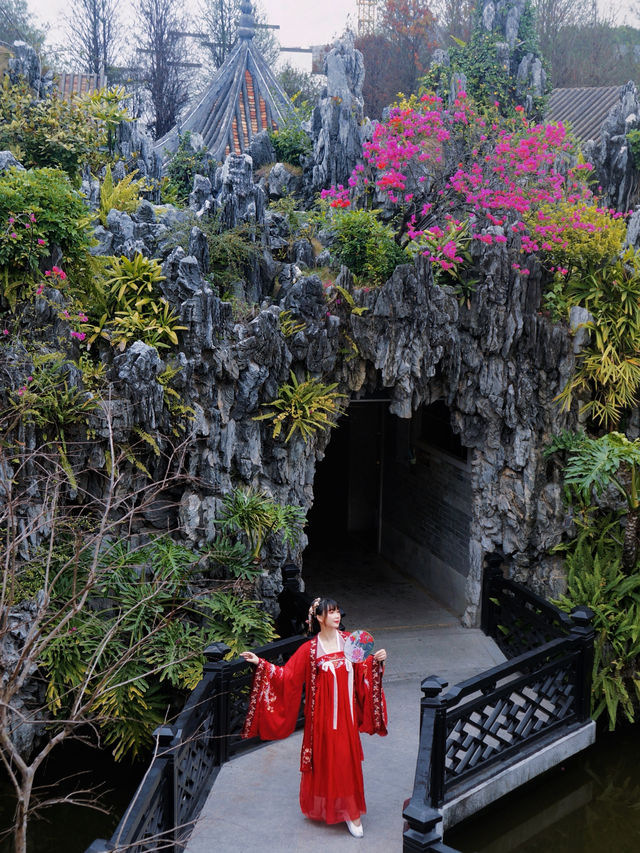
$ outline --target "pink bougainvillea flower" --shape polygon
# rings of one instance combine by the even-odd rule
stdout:
[[[38,245],[43,246],[45,245],[45,240],[42,238],[38,238]]]

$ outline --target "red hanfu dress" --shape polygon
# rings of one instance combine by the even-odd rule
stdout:
[[[331,824],[356,819],[366,811],[361,763],[364,758],[358,732],[386,735],[386,704],[381,682],[382,672],[380,664],[371,657],[362,663],[351,663],[343,656],[344,636],[339,632],[339,651],[326,653],[318,636],[300,647],[282,668],[261,659],[256,668],[247,717],[242,736],[272,740],[286,737],[294,730],[301,699],[302,687],[306,685],[305,704],[305,722],[301,758],[300,806],[306,816]]]

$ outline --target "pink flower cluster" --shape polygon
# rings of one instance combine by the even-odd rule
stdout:
[[[33,381],[33,376],[29,376],[25,379],[27,384],[25,384],[17,389],[17,392],[18,396],[22,396],[27,392],[28,388],[28,383],[34,382]]]
[[[471,239],[487,245],[508,243],[509,236],[518,237],[523,254],[566,248],[572,232],[594,233],[607,226],[593,223],[595,199],[581,173],[592,169],[589,163],[573,166],[574,148],[562,123],[529,125],[521,107],[514,119],[507,120],[478,114],[462,90],[449,109],[444,109],[441,99],[432,94],[424,95],[419,103],[392,109],[388,121],[375,127],[372,141],[364,146],[365,164],[358,164],[347,184],[321,193],[335,207],[346,207],[357,202],[373,185],[395,205],[401,205],[408,239],[427,243],[425,253],[431,261],[446,270],[463,261],[449,229],[451,222],[469,222]],[[542,213],[545,206],[556,207],[560,202],[575,206],[567,219]],[[453,150],[465,150],[464,161],[448,168]],[[526,275],[529,271],[516,264],[517,270]],[[460,149],[454,148],[458,139],[464,142]]]
[[[57,266],[53,266],[51,270],[45,270],[45,276],[53,279],[60,282],[67,279],[67,275],[61,268]]]

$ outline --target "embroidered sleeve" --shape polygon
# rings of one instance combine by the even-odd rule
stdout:
[[[286,737],[294,730],[300,704],[303,684],[305,679],[305,666],[309,650],[302,645],[284,666],[279,666],[261,659],[256,666],[247,715],[242,733],[243,739],[257,736],[267,741]],[[300,652],[306,649],[306,654]]]
[[[387,735],[387,714],[386,701],[382,685],[382,669],[380,664],[370,656],[363,664],[357,664],[357,700],[359,729],[362,733]]]

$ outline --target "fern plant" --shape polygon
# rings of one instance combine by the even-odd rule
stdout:
[[[50,575],[56,579],[50,589],[51,624],[60,620],[62,628],[41,651],[39,665],[46,680],[46,696],[50,709],[63,720],[68,704],[80,700],[118,759],[126,755],[135,755],[152,742],[152,730],[160,723],[171,697],[164,685],[184,690],[192,689],[202,677],[203,649],[213,641],[226,641],[234,650],[267,643],[275,637],[272,621],[259,603],[244,599],[231,589],[215,588],[194,596],[192,583],[204,558],[167,536],[160,536],[141,548],[133,548],[127,541],[117,541],[102,550],[94,567],[88,552],[75,553],[71,545],[59,543]],[[65,604],[85,586],[94,577],[91,604],[69,622],[64,622]]]
[[[288,338],[305,329],[307,324],[303,321],[296,320],[291,311],[289,310],[282,310],[279,315],[279,326],[283,337]]]
[[[619,514],[610,514],[583,526],[577,538],[562,549],[566,552],[567,592],[554,603],[569,613],[576,605],[587,605],[594,613],[594,628],[595,632],[592,692],[592,715],[596,719],[606,711],[609,721],[609,728],[613,729],[621,715],[632,723],[635,716],[634,704],[640,700],[640,574],[637,570],[629,576],[622,570],[622,533]]]
[[[305,381],[299,382],[294,372],[290,371],[291,382],[281,386],[276,399],[265,405],[269,407],[270,411],[254,417],[256,421],[269,420],[273,422],[272,437],[276,438],[280,436],[284,427],[287,423],[289,428],[284,441],[289,441],[297,430],[306,442],[316,431],[334,427],[337,416],[341,411],[340,400],[347,396],[337,391],[338,383],[325,384],[319,378],[312,378],[308,373]]]
[[[52,352],[33,356],[33,374],[26,383],[13,392],[9,402],[21,420],[32,424],[41,431],[44,441],[57,451],[60,463],[72,488],[77,489],[76,478],[67,454],[66,431],[69,426],[76,424],[86,424],[89,413],[97,406],[97,399],[80,387],[70,381],[69,362],[64,353]]]
[[[240,531],[246,536],[253,557],[256,561],[268,536],[272,534],[281,534],[285,544],[291,547],[296,545],[305,523],[305,512],[301,507],[279,504],[264,491],[257,491],[250,488],[237,488],[224,496],[221,515],[217,522],[223,532]]]
[[[106,227],[108,214],[113,208],[126,213],[134,213],[140,203],[141,195],[148,187],[145,178],[136,179],[137,170],[124,176],[121,180],[114,184],[110,165],[107,165],[104,179],[100,191],[100,205],[98,214],[99,222]]]

